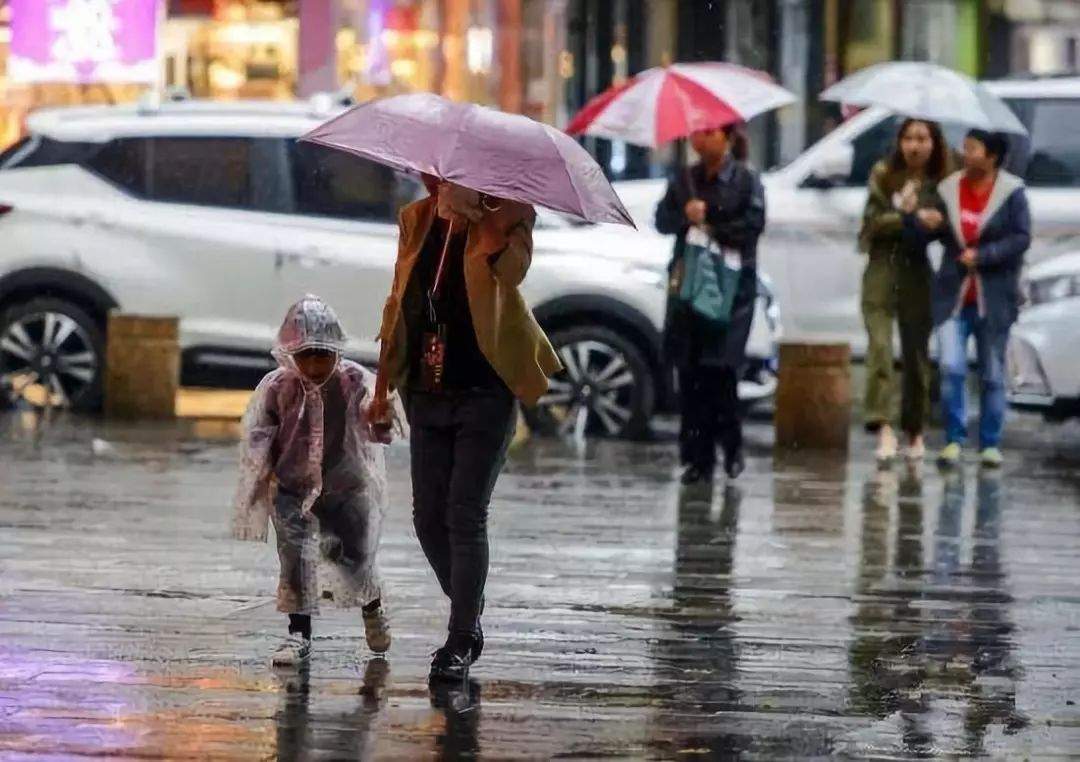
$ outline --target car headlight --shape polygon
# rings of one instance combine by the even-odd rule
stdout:
[[[1010,341],[1007,350],[1007,365],[1010,391],[1014,394],[1024,394],[1044,397],[1052,395],[1051,389],[1037,352],[1031,344],[1015,335]]]
[[[1029,281],[1026,285],[1026,297],[1030,305],[1037,305],[1069,298],[1080,295],[1080,274],[1067,274],[1043,279]]]

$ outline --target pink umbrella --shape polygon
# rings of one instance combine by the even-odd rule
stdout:
[[[423,93],[386,98],[361,104],[315,128],[299,139],[342,150],[402,171],[425,173],[493,196],[541,206],[588,221],[633,225],[632,219],[598,165],[584,149],[562,131],[523,116],[507,114],[473,104],[454,102],[433,94]]]
[[[570,122],[566,131],[572,135],[583,134],[625,141],[637,145],[654,148],[674,139],[685,137],[698,130],[719,128],[734,123],[745,122],[757,115],[792,103],[797,100],[793,94],[774,83],[766,73],[731,64],[707,62],[670,65],[649,69],[591,99]]]

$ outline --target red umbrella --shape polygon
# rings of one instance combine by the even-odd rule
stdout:
[[[624,83],[613,87],[590,100],[571,121],[566,130],[571,135],[583,134],[614,139],[653,148],[703,129],[713,129],[746,121],[765,112],[797,101],[793,94],[774,83],[767,73],[728,63],[707,62],[703,63],[678,64],[646,70]]]

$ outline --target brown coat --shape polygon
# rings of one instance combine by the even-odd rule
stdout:
[[[532,254],[532,229],[536,214],[529,206],[503,200],[499,211],[486,214],[480,223],[470,224],[467,234],[465,257],[466,292],[479,347],[484,356],[516,397],[527,406],[533,406],[548,389],[548,377],[562,368],[551,345],[518,290],[530,266]],[[409,351],[402,305],[412,272],[435,218],[437,200],[432,196],[406,206],[399,215],[399,247],[392,289],[385,305],[379,338],[381,342],[379,370],[375,396],[380,399],[387,391],[400,388],[407,380]]]

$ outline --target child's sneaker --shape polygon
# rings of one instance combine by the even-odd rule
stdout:
[[[938,460],[941,465],[949,467],[955,466],[960,463],[962,453],[961,446],[957,443],[950,443],[939,453]]]
[[[1003,463],[1003,455],[999,448],[993,447],[983,449],[980,455],[980,460],[982,465],[987,468],[1000,468]]]
[[[311,640],[297,633],[290,633],[286,639],[275,652],[272,658],[272,666],[279,667],[294,667],[306,662],[310,655],[311,647]]]
[[[391,645],[391,637],[388,620],[381,605],[380,606],[369,612],[364,610],[363,618],[367,643],[372,652],[379,654],[387,652]]]

